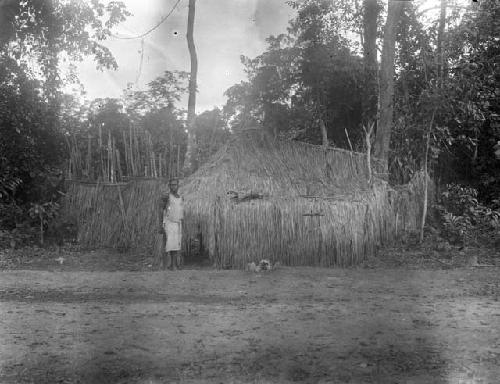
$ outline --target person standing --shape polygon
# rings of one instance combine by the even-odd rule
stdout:
[[[182,267],[182,256],[181,252],[182,236],[183,206],[183,202],[182,198],[178,193],[179,182],[178,179],[170,179],[169,186],[170,191],[168,195],[162,196],[159,213],[160,223],[160,231],[163,235],[165,247],[163,254],[162,261],[163,270],[167,268],[174,270]]]

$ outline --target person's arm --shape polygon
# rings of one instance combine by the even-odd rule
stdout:
[[[181,223],[183,221],[184,217],[184,199],[181,199],[181,216],[180,214],[181,218],[180,216]]]
[[[159,201],[158,213],[159,225],[159,230],[162,234],[164,230],[163,227],[163,219],[164,209],[167,207],[168,203],[168,197],[161,197]]]

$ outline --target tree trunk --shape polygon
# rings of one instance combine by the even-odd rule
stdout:
[[[446,14],[447,0],[441,0],[441,5],[439,25],[438,29],[437,44],[437,65],[438,85],[442,86],[444,78],[445,68],[445,64],[443,48],[444,33],[445,31]]]
[[[381,61],[379,104],[379,117],[374,145],[374,156],[383,161],[385,177],[388,177],[388,159],[393,117],[394,79],[395,69],[394,61],[395,55],[395,41],[396,27],[403,5],[403,1],[389,0],[388,7],[388,14],[384,32],[384,37]]]
[[[379,11],[379,7],[376,0],[363,0],[363,32],[362,36],[363,48],[363,57],[365,85],[364,86],[364,96],[362,101],[363,125],[367,127],[376,121],[378,96],[378,73],[377,50],[376,40],[377,38],[377,19]]]
[[[195,14],[195,6],[196,0],[189,0],[188,20],[187,35],[186,34],[191,61],[191,70],[189,82],[188,114],[187,119],[187,125],[188,135],[187,146],[183,168],[183,172],[185,176],[189,175],[192,171],[193,155],[195,152],[195,144],[193,128],[196,115],[195,108],[196,103],[197,73],[198,63],[193,34]]]

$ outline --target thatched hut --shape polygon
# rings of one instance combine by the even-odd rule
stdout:
[[[287,265],[344,266],[356,264],[372,253],[379,244],[389,241],[402,229],[417,229],[420,196],[411,187],[401,193],[389,188],[385,182],[376,179],[369,183],[366,156],[363,154],[311,145],[299,142],[275,140],[260,130],[248,130],[236,134],[211,160],[182,182],[180,191],[185,200],[184,243],[187,256],[192,251],[191,244],[194,239],[202,239],[202,248],[217,267],[243,268],[247,263],[265,258]],[[155,205],[164,183],[157,180],[137,180],[121,185],[97,185],[73,184],[69,192],[68,206],[79,222],[79,241],[84,245],[97,247],[102,246],[147,247],[152,245],[157,224]]]

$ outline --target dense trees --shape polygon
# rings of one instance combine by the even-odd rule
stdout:
[[[97,0],[90,2],[53,0],[33,1],[5,0],[0,3],[1,33],[0,42],[0,209],[0,225],[12,226],[19,218],[20,207],[30,202],[52,199],[53,190],[50,186],[51,175],[61,173],[61,161],[67,156],[63,123],[61,86],[63,82],[75,80],[73,67],[69,65],[67,73],[62,71],[60,62],[66,60],[80,60],[85,56],[93,57],[99,67],[114,68],[117,64],[109,51],[101,42],[110,35],[110,29],[128,15],[122,2],[114,1],[105,4]]]
[[[391,182],[406,183],[416,171],[423,168],[426,153],[429,161],[429,171],[439,184],[459,179],[479,188],[479,196],[491,201],[498,192],[498,161],[494,154],[494,147],[498,140],[498,66],[492,63],[498,60],[499,2],[440,2],[436,8],[424,9],[416,2],[389,2],[385,4],[369,0],[358,2],[309,0],[288,3],[297,10],[297,17],[291,21],[287,34],[268,38],[268,49],[256,58],[242,58],[248,79],[226,90],[228,101],[224,109],[235,129],[245,122],[258,122],[275,134],[318,143],[325,142],[324,127],[330,145],[360,150],[364,147],[363,126],[376,121],[374,140],[375,156],[386,159]],[[377,50],[382,53],[377,61]]]
[[[331,1],[309,1],[292,4],[298,11],[298,17],[291,22],[288,34],[268,38],[268,51],[253,59],[242,57],[248,80],[232,87],[226,93],[228,101],[225,109],[236,125],[249,120],[258,122],[275,135],[282,135],[312,142],[325,144],[325,138],[339,146],[349,148],[349,140],[359,144],[361,115],[363,63],[350,47],[347,38],[335,32],[336,15],[331,13]]]
[[[64,155],[63,138],[59,129],[58,113],[46,103],[39,93],[40,82],[29,78],[12,58],[4,56],[0,58],[0,160],[1,164],[0,185],[0,198],[11,202],[16,190],[24,199],[33,193],[36,186],[35,180],[46,171],[58,165]]]
[[[400,48],[397,53],[397,66],[394,133],[391,144],[391,159],[390,168],[392,180],[396,182],[404,182],[410,177],[413,170],[421,167],[424,155],[426,130],[431,116],[435,115],[434,127],[430,135],[430,167],[438,184],[456,181],[472,184],[479,189],[481,197],[490,201],[498,191],[498,163],[494,155],[494,145],[499,140],[497,119],[498,111],[498,68],[491,63],[498,61],[499,47],[498,38],[500,29],[495,17],[499,16],[499,4],[494,2],[484,2],[468,8],[461,15],[456,12],[450,12],[442,43],[438,44],[440,18],[427,30],[418,19],[416,8],[406,7],[397,37]],[[441,52],[436,48],[442,45]]]

